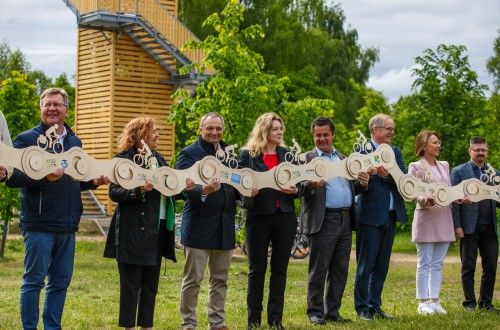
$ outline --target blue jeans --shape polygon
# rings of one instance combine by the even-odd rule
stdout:
[[[24,263],[25,271],[23,275],[20,298],[20,312],[23,329],[36,329],[39,318],[39,300],[40,292],[45,284],[45,276],[48,280],[43,311],[43,328],[47,330],[52,329],[61,329],[61,321],[67,290],[71,280],[73,270],[75,249],[75,233],[24,232],[25,258]]]

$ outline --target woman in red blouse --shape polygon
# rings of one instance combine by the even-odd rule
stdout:
[[[284,329],[282,321],[288,262],[297,226],[297,220],[294,205],[294,198],[300,197],[298,189],[294,184],[280,191],[269,188],[261,189],[253,199],[253,207],[248,212],[246,226],[246,244],[249,266],[247,298],[248,314],[248,330],[261,325],[262,304],[268,257],[268,247],[271,242],[273,250],[270,260],[271,272],[269,287],[269,296],[267,305],[268,323],[273,329]],[[289,150],[282,146],[283,136],[285,129],[283,121],[276,113],[265,113],[258,118],[247,143],[242,149],[238,165],[243,168],[249,168],[258,172],[265,172],[285,161],[285,155]]]

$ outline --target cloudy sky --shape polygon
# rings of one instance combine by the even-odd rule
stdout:
[[[333,0],[343,8],[349,27],[357,30],[360,44],[365,47],[377,47],[380,51],[380,60],[371,71],[369,86],[382,92],[394,102],[401,95],[408,95],[413,81],[410,71],[414,64],[414,58],[423,54],[424,50],[430,48],[435,50],[439,44],[456,45],[463,45],[467,46],[470,65],[478,74],[480,82],[491,86],[492,80],[486,71],[485,64],[489,57],[493,55],[493,42],[500,28],[500,0]],[[55,77],[64,72],[70,77],[75,74],[76,60],[76,17],[62,0],[1,0],[0,21],[0,38],[8,42],[11,48],[20,48],[34,69],[41,70],[51,77]]]

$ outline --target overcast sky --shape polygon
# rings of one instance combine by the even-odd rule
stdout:
[[[422,55],[424,50],[428,48],[435,50],[439,44],[456,45],[466,45],[471,68],[478,73],[480,82],[492,86],[492,80],[485,68],[485,64],[489,57],[493,55],[493,42],[500,28],[500,0],[495,0],[334,0],[343,8],[349,28],[358,30],[359,42],[363,47],[377,47],[380,51],[380,60],[371,71],[369,86],[381,92],[395,102],[400,95],[408,95],[413,81],[410,71],[414,64],[415,57]],[[20,48],[34,69],[39,69],[51,77],[56,77],[65,71],[71,79],[76,70],[76,51],[77,25],[75,16],[62,0],[0,0],[0,38],[8,42],[11,48]]]

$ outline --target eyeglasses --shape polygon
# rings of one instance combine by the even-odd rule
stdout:
[[[487,153],[488,151],[488,149],[475,149],[469,148],[476,153]]]
[[[395,132],[396,132],[394,127],[387,127],[379,126],[377,127],[382,128],[390,132],[395,134]]]
[[[48,108],[53,107],[57,108],[66,107],[66,105],[65,104],[55,103],[47,103],[43,105],[42,106],[42,107],[47,109]]]

